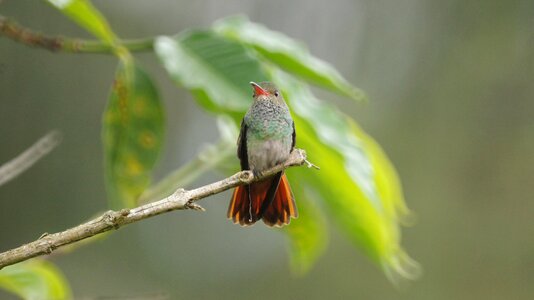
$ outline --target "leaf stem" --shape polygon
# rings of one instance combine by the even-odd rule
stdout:
[[[114,48],[107,43],[94,40],[88,40],[68,38],[60,36],[47,36],[43,34],[24,27],[13,20],[0,15],[0,36],[5,36],[15,41],[31,47],[39,47],[54,52],[81,53],[89,53],[114,54]],[[152,36],[147,38],[119,40],[120,45],[132,52],[152,51],[154,39]]]

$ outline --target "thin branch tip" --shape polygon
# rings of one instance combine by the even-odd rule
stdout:
[[[320,170],[320,167],[312,163],[306,159],[307,160],[304,160],[305,165],[306,163],[307,168],[313,168],[317,170]]]

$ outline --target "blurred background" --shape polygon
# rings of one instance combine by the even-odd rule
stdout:
[[[215,20],[233,14],[246,14],[254,21],[305,42],[313,54],[335,65],[351,82],[369,94],[369,104],[358,104],[322,91],[319,97],[335,102],[354,118],[383,146],[400,173],[408,205],[418,214],[417,225],[403,230],[403,246],[424,266],[424,277],[401,290],[395,289],[382,272],[333,227],[329,248],[308,275],[298,278],[290,275],[285,236],[264,226],[241,229],[225,219],[230,191],[202,201],[207,213],[183,212],[170,213],[123,228],[109,238],[53,259],[67,276],[77,300],[124,296],[151,297],[164,294],[173,299],[209,298],[226,299],[313,299],[334,298],[380,299],[533,299],[534,287],[534,0],[488,1],[258,1],[173,1],[93,0],[94,4],[102,11],[120,37],[131,38],[177,33],[186,28],[210,26]],[[71,227],[107,208],[103,176],[103,158],[100,138],[101,118],[118,61],[110,55],[53,53],[24,46],[0,37],[0,163],[8,161],[51,129],[60,129],[64,138],[61,145],[33,168],[0,189],[0,251],[38,238],[44,232],[54,232]],[[189,94],[172,83],[152,53],[136,55],[157,83],[167,111],[167,143],[156,173],[157,179],[194,157],[203,146],[219,137],[213,117],[197,107]],[[43,2],[6,0],[0,2],[0,13],[28,27],[52,35],[90,38],[88,34]],[[195,182],[195,187],[221,178],[222,174],[212,173]],[[11,297],[0,292],[1,299]]]

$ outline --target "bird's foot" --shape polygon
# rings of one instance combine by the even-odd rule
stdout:
[[[263,172],[256,170],[252,170],[252,172],[254,176],[254,178],[258,178],[263,176]]]

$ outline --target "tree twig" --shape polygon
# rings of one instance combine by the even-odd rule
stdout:
[[[61,142],[61,134],[57,131],[51,131],[36,142],[29,148],[8,162],[0,166],[0,186],[15,178],[29,168],[39,160],[55,148]]]
[[[139,206],[131,209],[123,209],[119,211],[109,211],[98,217],[85,223],[58,233],[50,234],[44,234],[37,240],[13,249],[0,253],[0,269],[7,266],[35,257],[52,253],[55,249],[114,229],[164,213],[176,210],[188,209],[203,210],[203,208],[194,202],[207,197],[219,193],[237,186],[251,183],[273,175],[288,167],[304,165],[306,161],[306,154],[304,150],[295,149],[285,163],[274,167],[266,171],[260,176],[255,177],[251,171],[241,171],[225,179],[191,190],[178,189],[172,195],[158,201]]]
[[[106,43],[94,40],[73,39],[59,36],[51,37],[31,30],[22,26],[16,22],[10,19],[0,15],[0,34],[20,43],[33,47],[38,47],[46,49],[53,52],[86,53],[106,53],[113,54],[114,50],[112,46]],[[153,46],[154,38],[145,38],[141,39],[121,40],[120,45],[133,52],[148,51],[153,50]]]

